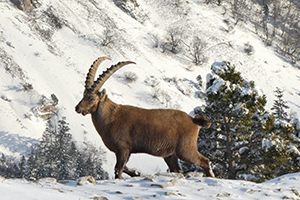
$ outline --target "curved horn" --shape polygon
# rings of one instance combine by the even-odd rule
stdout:
[[[94,83],[92,86],[92,92],[94,92],[98,91],[110,76],[119,69],[124,66],[130,64],[137,64],[134,62],[130,61],[126,61],[124,62],[119,62],[118,64],[114,65],[113,65],[101,74],[98,78]]]
[[[86,78],[85,84],[85,88],[86,90],[91,89],[94,83],[95,74],[100,64],[105,60],[111,60],[110,58],[106,57],[99,57],[98,59],[94,61],[90,68]]]

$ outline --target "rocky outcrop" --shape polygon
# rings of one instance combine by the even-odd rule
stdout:
[[[27,12],[33,10],[35,8],[36,8],[40,6],[40,2],[39,2],[36,0],[10,0],[13,4],[19,8],[19,9]]]

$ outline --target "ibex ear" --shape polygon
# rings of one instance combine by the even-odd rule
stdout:
[[[104,88],[100,93],[100,97],[104,97],[106,94],[106,90]]]

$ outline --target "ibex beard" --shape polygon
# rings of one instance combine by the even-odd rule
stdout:
[[[130,170],[126,165],[131,153],[146,153],[155,156],[163,157],[171,172],[180,172],[180,167],[178,163],[178,158],[182,160],[201,167],[209,177],[215,177],[211,167],[209,159],[198,152],[197,144],[197,140],[199,128],[209,128],[211,124],[209,120],[201,116],[193,118],[184,112],[173,109],[146,109],[130,106],[117,104],[110,100],[107,95],[105,89],[99,91],[107,79],[115,72],[122,67],[126,65],[136,63],[129,61],[123,62],[113,65],[101,74],[95,82],[94,80],[96,71],[100,64],[105,60],[111,60],[107,57],[100,57],[92,64],[86,77],[84,94],[82,99],[75,108],[76,112],[83,115],[91,114],[93,123],[97,131],[101,137],[106,147],[111,151],[115,153],[117,161],[115,167],[115,178],[121,178],[122,171],[131,176],[138,176],[141,174],[134,170]]]

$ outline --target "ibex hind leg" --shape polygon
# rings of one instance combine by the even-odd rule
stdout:
[[[179,173],[181,169],[180,168],[179,163],[178,165],[178,160],[177,156],[176,156],[172,154],[172,155],[169,156],[164,158],[165,161],[169,168],[170,172],[174,172]]]
[[[196,165],[200,167],[205,171],[206,175],[206,176],[211,177],[215,177],[215,176],[212,169],[210,160],[202,155],[202,154],[197,151],[195,151],[188,153],[188,154],[178,158],[188,162]]]
[[[123,172],[127,174],[132,177],[140,176],[141,175],[140,172],[139,172],[135,170],[129,169],[126,165],[123,170]]]

